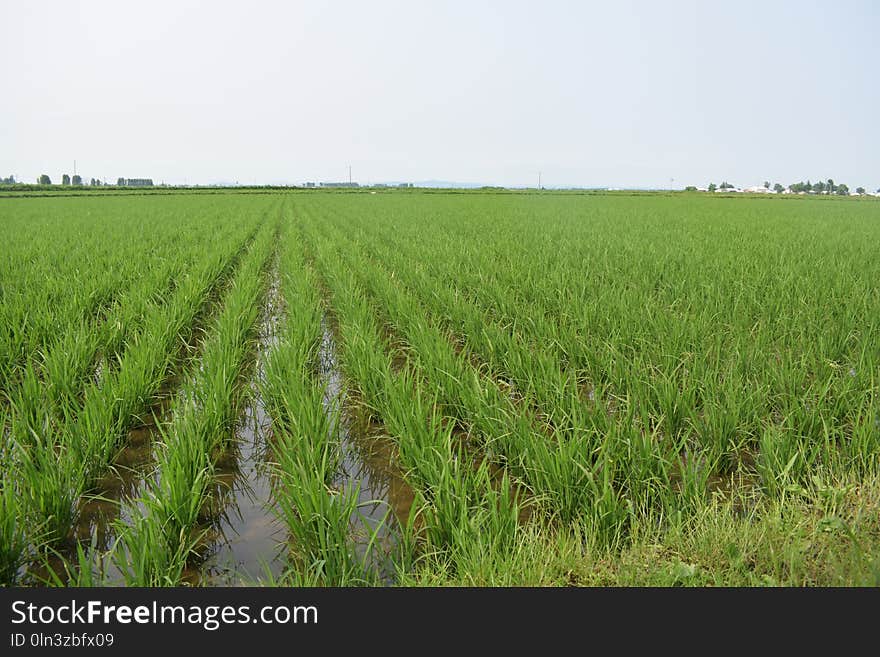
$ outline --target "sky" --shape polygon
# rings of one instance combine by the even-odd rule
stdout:
[[[739,186],[826,178],[874,190],[880,181],[880,2],[606,2],[518,1],[224,2],[105,2],[0,0],[0,173],[31,183],[44,172],[55,182],[74,169],[85,178],[149,177],[172,184],[270,184],[347,180],[349,167],[358,183],[437,180],[511,186],[545,186],[664,188],[728,181]]]

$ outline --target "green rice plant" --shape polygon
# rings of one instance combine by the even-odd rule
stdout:
[[[786,487],[797,481],[802,474],[806,466],[806,459],[796,434],[786,427],[768,426],[760,437],[759,452],[757,467],[763,485],[771,497],[776,497],[782,494]]]
[[[76,543],[75,562],[68,560],[66,556],[51,548],[40,555],[43,563],[43,571],[48,574],[43,578],[43,583],[48,586],[63,587],[96,587],[106,585],[108,582],[101,555],[94,543],[85,548],[82,543]],[[60,567],[50,560],[54,558],[62,563]]]
[[[192,276],[177,287],[174,297],[167,306],[155,308],[145,323],[145,332],[133,341],[117,369],[107,375],[101,386],[89,388],[81,408],[75,413],[68,408],[58,425],[44,422],[42,431],[38,432],[31,428],[19,431],[13,418],[13,435],[29,432],[31,440],[17,445],[12,459],[22,471],[22,496],[34,521],[46,527],[43,539],[49,545],[65,538],[74,520],[79,497],[89,490],[99,475],[105,471],[128,427],[147,408],[166,375],[181,334],[191,322],[224,270],[232,264],[235,254],[228,243],[211,253]]]
[[[143,515],[134,514],[130,524],[117,520],[117,538],[110,551],[110,558],[121,574],[123,580],[127,586],[171,586],[178,585],[183,577],[190,554],[194,552],[200,540],[200,535],[188,529],[184,529],[175,534],[172,528],[161,525],[154,520],[158,514]],[[147,498],[148,511],[159,503],[155,498]]]
[[[62,582],[104,581],[78,562],[101,559],[85,547],[76,555],[66,549],[80,501],[104,475],[133,422],[154,403],[202,309],[218,301],[251,236],[267,215],[280,216],[283,281],[288,317],[274,355],[256,375],[282,456],[276,458],[277,512],[291,524],[293,567],[281,581],[319,584],[376,582],[381,550],[365,556],[354,485],[339,486],[337,392],[321,385],[320,342],[328,326],[339,343],[346,385],[396,442],[395,455],[418,499],[393,555],[401,583],[575,582],[756,583],[869,582],[877,528],[868,484],[876,474],[880,421],[877,410],[880,339],[880,263],[876,251],[880,204],[842,199],[741,199],[668,195],[482,193],[290,194],[3,199],[4,258],[0,260],[0,463],[3,469],[0,540],[4,576],[15,581],[29,562],[47,560],[54,549],[69,555],[69,572],[55,571]],[[115,559],[139,564],[126,577],[131,582],[179,583],[199,549],[193,541],[213,494],[213,460],[227,448],[245,391],[259,302],[249,301],[265,287],[264,267],[253,263],[231,288],[224,321],[212,322],[197,375],[188,378],[157,451],[158,471],[141,498],[123,503],[133,525],[118,536]],[[546,564],[527,551],[565,552],[564,575],[535,575]],[[735,544],[737,557],[715,555],[718,537]],[[554,540],[569,526],[584,534]],[[752,552],[740,534],[765,546]],[[816,550],[798,553],[804,540]]]
[[[75,517],[78,498],[82,490],[83,472],[78,461],[65,446],[58,447],[41,442],[38,438],[31,448],[18,451],[21,457],[16,465],[16,473],[20,478],[21,513],[39,526],[41,531],[27,536],[37,545],[52,545],[66,540]]]
[[[184,412],[181,419],[176,419],[172,427],[161,428],[163,438],[157,459],[160,469],[157,483],[146,492],[152,499],[148,507],[156,516],[156,522],[163,527],[171,542],[185,536],[188,530],[195,525],[200,516],[213,474],[213,464],[203,436],[198,425],[199,420],[193,412]]]
[[[420,383],[408,368],[393,374],[390,359],[383,346],[372,310],[338,259],[334,259],[331,252],[321,250],[321,265],[326,268],[326,280],[330,289],[343,347],[343,367],[354,375],[362,393],[397,440],[406,476],[417,492],[416,504],[418,523],[424,524],[425,549],[455,550],[455,544],[448,541],[468,541],[475,533],[492,532],[499,537],[499,545],[505,545],[508,532],[515,532],[519,506],[515,498],[500,499],[500,494],[488,477],[488,462],[474,469],[470,457],[465,458],[462,451],[453,449],[450,426],[437,412],[436,404],[420,395]],[[505,495],[511,496],[504,478],[500,484]],[[401,563],[411,563],[411,554],[403,553]],[[417,523],[413,519],[406,531],[413,531]],[[410,550],[413,543],[408,539],[403,548]]]
[[[183,566],[196,545],[191,536],[205,506],[212,481],[213,461],[228,444],[230,433],[240,411],[237,382],[247,354],[252,349],[260,298],[265,286],[263,271],[271,253],[273,233],[267,225],[258,237],[231,283],[222,310],[216,318],[211,335],[205,342],[199,368],[183,387],[175,401],[169,426],[162,428],[163,441],[156,458],[157,473],[140,499],[129,501],[129,515],[137,519],[129,526],[117,525],[123,536],[117,543],[127,553],[135,555],[139,566],[128,571],[126,578],[144,578],[156,585],[178,585],[183,573]]]
[[[11,585],[16,583],[19,569],[24,565],[27,557],[28,533],[33,534],[33,528],[28,523],[13,483],[5,474],[0,481],[0,585]]]
[[[286,240],[282,260],[283,289],[287,315],[281,341],[270,353],[260,387],[263,399],[274,422],[273,450],[277,483],[274,489],[275,509],[290,531],[294,580],[331,585],[376,584],[379,575],[372,565],[377,558],[376,541],[383,522],[371,527],[359,517],[359,488],[357,484],[335,484],[341,461],[339,438],[340,409],[338,403],[327,404],[327,387],[319,383],[314,372],[322,330],[320,303],[314,279],[303,265],[301,248],[291,235]],[[357,544],[352,534],[352,524],[367,535],[365,545]]]

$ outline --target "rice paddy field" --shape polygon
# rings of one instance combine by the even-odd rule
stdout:
[[[415,190],[0,198],[0,478],[0,584],[29,586],[222,586],[250,584],[281,586],[670,586],[880,586],[880,203],[871,199],[730,197],[696,194],[432,193]]]

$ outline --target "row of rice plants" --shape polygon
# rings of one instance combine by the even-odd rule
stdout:
[[[352,536],[352,521],[365,529],[367,524],[358,522],[358,491],[356,487],[336,487],[335,482],[342,459],[339,440],[340,404],[328,403],[326,384],[319,381],[317,375],[323,311],[314,270],[305,266],[303,248],[290,219],[287,224],[281,259],[282,292],[286,308],[286,317],[280,342],[270,354],[260,386],[262,397],[273,423],[272,451],[277,479],[273,491],[275,510],[290,531],[291,566],[280,583],[340,586],[377,583],[376,572],[370,565],[379,527],[369,531],[366,550],[359,551]]]
[[[28,444],[12,443],[4,468],[1,494],[9,499],[15,521],[0,523],[6,530],[1,538],[8,565],[5,571],[12,572],[39,547],[53,545],[65,539],[74,521],[79,497],[88,491],[110,461],[132,421],[147,408],[172,364],[181,337],[223,277],[235,265],[248,229],[246,222],[235,241],[229,238],[208,244],[197,266],[178,281],[168,304],[154,307],[145,319],[143,332],[132,337],[117,368],[87,390],[83,404],[75,418],[69,418],[46,433],[32,434]],[[13,428],[12,435],[20,433]]]
[[[130,524],[118,520],[118,535],[111,557],[128,585],[176,585],[181,582],[188,559],[199,541],[196,526],[206,506],[210,493],[214,461],[229,445],[242,403],[239,376],[248,356],[254,351],[261,298],[266,288],[266,265],[270,258],[276,237],[273,225],[266,224],[263,228],[237,272],[228,291],[221,311],[211,329],[211,336],[204,344],[199,366],[174,400],[170,423],[161,427],[162,437],[156,460],[156,474],[141,497],[128,503],[129,509],[122,515],[131,518]]]
[[[316,256],[316,263],[331,295],[330,300],[341,338],[343,367],[363,398],[396,442],[405,478],[417,494],[398,556],[400,570],[407,571],[414,555],[433,560],[458,573],[465,579],[508,551],[516,540],[519,503],[506,473],[495,484],[488,459],[475,465],[463,444],[453,436],[454,418],[441,414],[436,391],[426,389],[420,372],[407,363],[395,372],[388,346],[382,339],[377,317],[364,289],[358,285],[348,264],[338,255],[338,243],[311,233],[309,239]]]

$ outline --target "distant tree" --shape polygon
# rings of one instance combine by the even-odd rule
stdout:
[[[96,186],[96,180],[93,178],[91,178],[89,184],[89,186]]]
[[[52,185],[51,180],[49,176],[45,174],[42,174],[38,179],[38,184],[43,185]]]
[[[856,193],[860,195],[864,195],[866,192],[865,188],[860,186],[856,188]]]
[[[764,181],[763,185],[765,189],[770,189],[771,183],[768,181]]]
[[[724,190],[728,189],[732,189],[734,186],[726,181],[723,181],[720,186],[720,189]]]
[[[709,192],[715,192],[717,188],[717,187],[714,182],[709,184],[707,189],[708,189]]]
[[[773,189],[777,194],[782,193],[785,189],[781,184],[777,182],[773,187]]]
[[[847,195],[849,194],[849,190],[848,185],[840,183],[842,184],[836,186],[835,189],[835,193],[842,196]]]
[[[82,180],[81,176],[77,175],[74,175],[71,179],[71,184],[75,186],[81,186],[82,184]]]
[[[125,179],[121,177],[117,179],[117,186],[125,186]]]
[[[65,173],[62,177],[62,185],[70,185],[71,180],[69,175]]]
[[[813,184],[812,187],[812,191],[816,192],[817,193],[824,193],[825,189],[825,183],[821,181],[817,181],[819,182]]]
[[[693,192],[697,191],[697,187],[695,186],[686,186],[684,191],[689,192]]]
[[[833,179],[829,178],[826,185],[826,189],[829,194],[832,194],[836,192],[837,188],[834,183]]]

